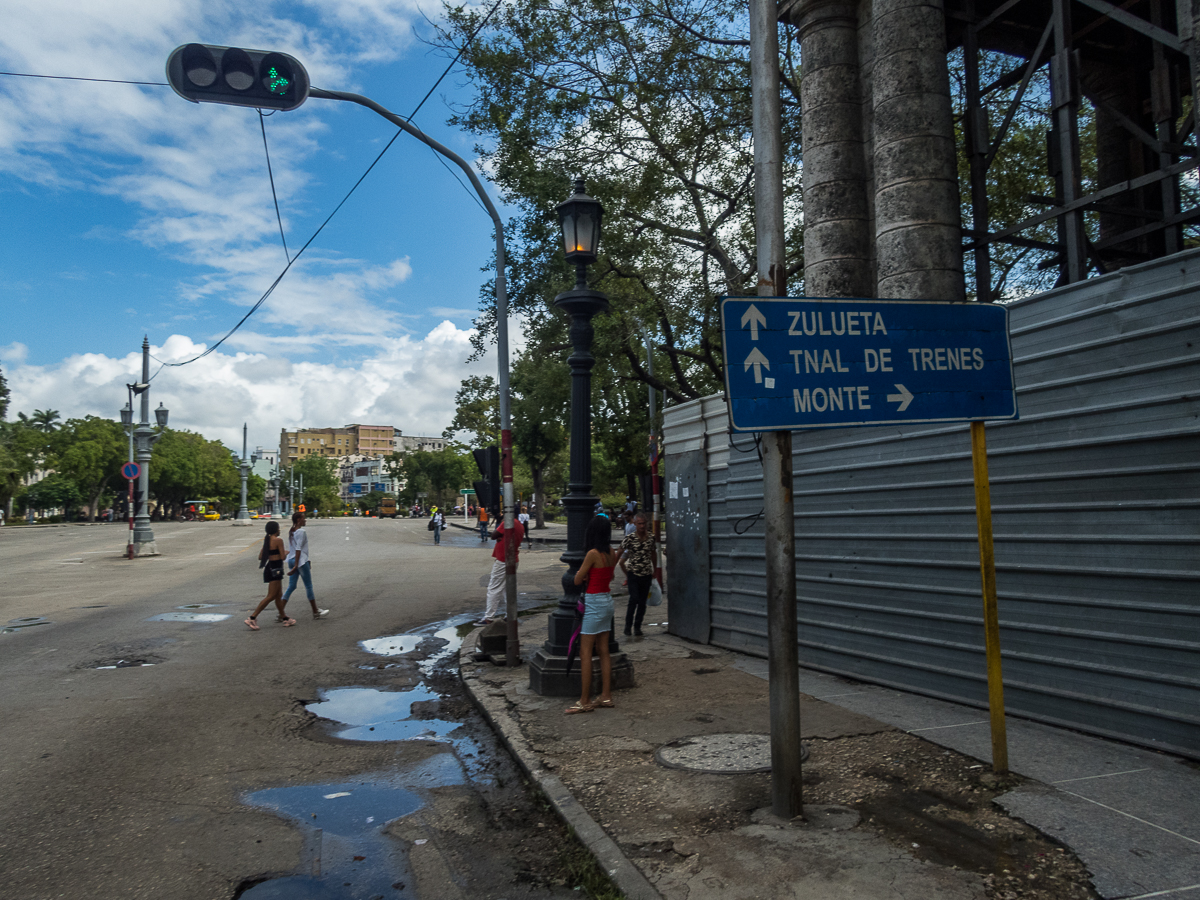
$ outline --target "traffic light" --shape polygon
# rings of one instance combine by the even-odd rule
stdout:
[[[474,482],[474,486],[478,503],[491,512],[494,516],[498,516],[500,511],[500,473],[499,450],[495,445],[487,448],[477,449],[472,451],[483,480]]]
[[[307,72],[299,61],[289,55],[276,52],[191,43],[176,48],[168,58],[166,72],[170,85],[181,96],[193,102],[209,102],[256,108],[287,111],[299,107],[308,96],[310,85]]]

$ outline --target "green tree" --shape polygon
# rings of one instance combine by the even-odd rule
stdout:
[[[252,472],[248,474],[247,485],[247,505],[249,509],[254,509],[260,507],[264,504],[267,484],[266,479]]]
[[[330,514],[343,508],[339,490],[340,486],[337,460],[328,457],[310,456],[296,462],[290,469],[291,476],[289,480],[289,469],[284,469],[283,482],[285,488],[291,479],[299,487],[302,476],[304,490],[303,501],[308,511],[323,510]]]
[[[128,446],[125,431],[117,421],[87,415],[84,419],[70,419],[54,433],[54,468],[73,480],[78,487],[88,508],[89,520],[94,522],[101,497],[123,480],[118,470],[128,455]]]
[[[472,456],[458,447],[449,446],[440,451],[416,451],[405,454],[403,472],[406,484],[400,495],[405,505],[411,506],[420,492],[429,493],[428,505],[446,506],[456,492],[470,484],[477,471]]]
[[[467,445],[476,449],[500,443],[500,419],[497,381],[491,376],[470,376],[462,382],[455,398],[456,407],[455,416],[450,426],[442,435],[448,440],[454,440],[459,433],[468,433]]]
[[[569,435],[568,420],[570,397],[570,375],[564,359],[544,359],[525,354],[514,364],[511,379],[513,444],[519,458],[529,466],[532,478],[532,492],[536,505],[536,528],[545,528],[544,512],[546,505],[544,478],[546,469],[567,444]]]
[[[10,390],[1,369],[0,372],[0,422],[6,418],[10,397]]]
[[[612,364],[620,377],[648,381],[677,401],[711,394],[723,382],[717,299],[724,294],[753,294],[759,275],[754,254],[752,116],[745,6],[732,0],[631,0],[617,5],[603,0],[514,0],[470,43],[485,11],[466,5],[448,7],[444,45],[459,52],[476,97],[453,121],[487,139],[480,151],[506,201],[523,211],[512,221],[508,250],[512,308],[524,317],[533,352],[541,356],[566,346],[566,322],[548,303],[575,281],[563,257],[554,207],[571,193],[568,172],[588,172],[587,190],[606,207],[601,258],[589,273],[593,284],[609,294],[614,312],[595,321],[598,368]],[[793,274],[801,269],[798,80],[795,76],[790,28],[783,31],[785,181],[790,223],[787,264]],[[653,380],[639,362],[640,321],[651,327],[661,359]],[[476,344],[481,350],[494,331],[494,300],[489,282],[483,289]]]
[[[0,508],[8,515],[11,511],[11,502],[21,488],[23,474],[19,461],[8,449],[3,440],[4,435],[0,434]]]
[[[45,478],[27,487],[17,501],[26,508],[42,512],[58,508],[62,508],[64,518],[69,518],[73,510],[81,503],[83,498],[79,488],[73,480],[67,476],[59,473],[52,473]]]
[[[240,475],[228,450],[220,441],[210,441],[195,432],[166,429],[164,435],[154,446],[150,463],[150,491],[159,504],[159,514],[165,518],[180,513],[185,501],[197,499],[222,501],[226,504],[237,499],[240,493]]]

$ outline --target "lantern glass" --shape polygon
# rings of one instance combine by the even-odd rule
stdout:
[[[167,424],[169,412],[160,401],[160,406],[155,410],[155,414],[157,425],[161,428],[165,428]]]
[[[121,409],[120,413],[122,425],[127,428],[132,425],[133,414],[130,406],[127,404]]]
[[[576,179],[574,194],[557,207],[563,239],[564,253],[568,261],[587,264],[594,261],[597,255],[603,209],[600,203],[584,193],[584,179]]]

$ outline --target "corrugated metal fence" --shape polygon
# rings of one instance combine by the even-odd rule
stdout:
[[[1014,713],[1200,756],[1200,349],[1200,253],[1189,252],[1013,303],[1010,322],[1022,419],[988,426],[1006,702]],[[797,585],[801,660],[805,666],[986,706],[979,570],[968,428],[958,425],[798,432],[794,437]],[[665,429],[668,482],[702,473],[709,521],[704,563],[710,589],[704,601],[672,606],[671,630],[721,646],[766,654],[766,619],[760,464],[751,435],[737,435],[729,448],[720,397],[668,409]],[[686,504],[668,499],[670,571],[696,554],[683,546]],[[692,453],[677,453],[690,440]]]

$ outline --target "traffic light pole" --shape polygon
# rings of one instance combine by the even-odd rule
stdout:
[[[456,164],[467,176],[495,225],[496,265],[495,287],[497,310],[498,373],[501,428],[501,462],[506,580],[506,615],[507,625],[506,662],[509,667],[520,663],[518,631],[516,571],[517,567],[513,483],[513,457],[509,382],[508,319],[505,276],[504,228],[498,212],[472,167],[460,156],[423,132],[407,120],[365,96],[349,92],[329,91],[313,87],[307,92],[310,97],[356,103],[376,113]]]

